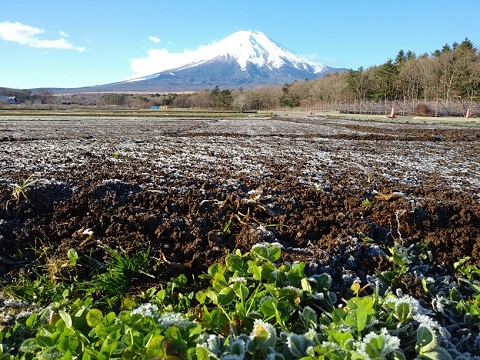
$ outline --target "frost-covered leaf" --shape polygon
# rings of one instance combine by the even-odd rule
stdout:
[[[330,275],[326,273],[325,273],[317,275],[313,275],[312,277],[315,281],[315,288],[319,291],[326,291],[330,289],[332,281],[332,279]]]
[[[245,341],[244,341],[240,339],[235,339],[230,346],[230,353],[236,355],[243,356],[245,355],[246,347]]]
[[[422,324],[421,323],[417,330],[417,351],[422,354],[428,352],[437,346],[437,338],[433,331],[428,327]]]
[[[287,337],[287,345],[291,353],[297,358],[308,355],[307,350],[314,344],[303,335],[299,335],[294,333],[289,333]]]
[[[302,326],[303,330],[306,332],[311,329],[315,329],[317,326],[317,315],[313,309],[307,306],[306,306],[300,314],[299,318],[299,322]]]
[[[411,313],[409,304],[404,302],[399,302],[396,306],[395,311],[397,318],[401,323],[406,322],[409,317]]]
[[[22,343],[20,347],[20,350],[25,353],[35,354],[41,347],[37,342],[35,338],[29,338]]]
[[[426,352],[421,352],[421,359],[436,360],[453,360],[452,356],[444,349],[439,347],[436,347]]]
[[[365,336],[363,340],[360,344],[360,350],[366,353],[370,358],[375,359],[383,359],[390,358],[392,354],[395,354],[400,348],[400,340],[399,338],[388,333],[387,328],[382,328],[379,333],[371,332]]]
[[[220,338],[217,336],[212,334],[208,334],[207,336],[206,334],[204,340],[201,345],[203,346],[211,352],[215,354],[219,354],[221,350],[222,346],[222,342]]]
[[[261,260],[265,260],[272,263],[276,261],[280,258],[281,254],[281,248],[275,245],[262,243],[263,244],[257,244],[253,246],[250,253],[253,257],[258,259]]]
[[[244,261],[242,256],[240,255],[235,254],[231,254],[226,257],[225,262],[225,263],[229,270],[233,272],[238,271],[243,271]]]
[[[275,348],[276,343],[276,331],[273,325],[264,322],[260,320],[255,320],[253,329],[250,335],[257,349],[265,349],[269,347]]]

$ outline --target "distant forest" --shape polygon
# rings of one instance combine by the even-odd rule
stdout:
[[[177,108],[201,108],[233,110],[243,111],[248,110],[267,110],[282,107],[307,107],[316,102],[344,102],[377,100],[390,101],[416,100],[421,101],[435,101],[440,100],[446,103],[458,100],[476,102],[480,101],[480,53],[468,38],[460,43],[447,44],[430,54],[417,55],[410,51],[399,50],[395,57],[378,66],[329,74],[322,78],[311,80],[306,79],[278,86],[267,86],[250,89],[222,89],[216,88],[198,92],[185,94],[170,93],[149,95],[139,94],[78,94],[67,99],[54,96],[47,89],[34,94],[30,91],[0,88],[0,95],[16,96],[19,102],[23,103],[27,102],[45,104],[112,106],[146,108],[155,105]]]

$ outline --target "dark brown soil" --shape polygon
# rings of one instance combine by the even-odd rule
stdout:
[[[39,256],[34,247],[48,248],[49,259],[65,259],[68,249],[75,248],[80,255],[105,257],[101,243],[131,252],[151,247],[157,263],[155,274],[160,281],[182,273],[199,274],[233,250],[249,251],[255,243],[265,241],[282,243],[284,261],[306,261],[310,271],[328,271],[337,284],[365,277],[384,265],[388,247],[397,241],[407,245],[427,241],[436,264],[451,265],[460,258],[470,256],[480,266],[480,129],[439,126],[370,123],[315,118],[249,119],[196,119],[60,118],[43,119],[20,118],[0,120],[0,277],[13,276]],[[13,193],[14,186],[33,181],[16,199]],[[374,242],[361,241],[365,235]]]

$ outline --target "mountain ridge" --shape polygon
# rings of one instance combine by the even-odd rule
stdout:
[[[153,74],[132,78],[109,84],[78,88],[79,91],[197,91],[219,86],[225,88],[250,88],[266,85],[280,85],[298,80],[318,78],[332,72],[346,70],[333,68],[297,55],[259,31],[238,31],[223,39],[189,53],[190,58],[180,59],[178,66],[171,68],[166,68]]]

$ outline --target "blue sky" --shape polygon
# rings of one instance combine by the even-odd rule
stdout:
[[[13,1],[1,0],[0,5],[0,87],[24,88],[47,87],[75,87],[108,83],[122,80],[134,76],[135,59],[147,59],[151,50],[160,49],[170,54],[191,50],[218,41],[239,30],[252,30],[261,31],[293,52],[332,67],[358,68],[378,65],[394,57],[401,48],[420,54],[440,49],[445,43],[462,42],[467,36],[478,49],[480,45],[480,27],[477,22],[480,11],[480,0],[405,0],[401,1],[369,0],[345,0],[341,1],[325,0],[222,0],[179,0],[90,0],[72,1],[50,0],[23,0]]]

